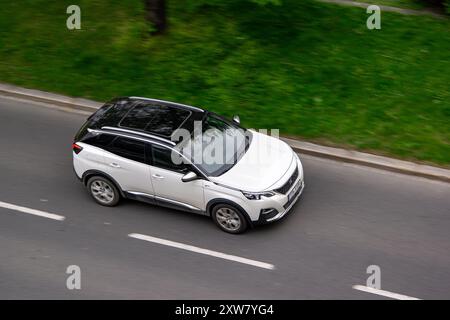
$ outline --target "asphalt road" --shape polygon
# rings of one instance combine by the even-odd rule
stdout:
[[[377,264],[381,269],[381,289],[423,299],[450,299],[450,184],[306,156],[302,157],[307,185],[301,199],[288,217],[281,222],[255,229],[243,235],[235,236],[220,232],[208,218],[131,201],[126,201],[116,208],[104,208],[94,203],[72,172],[71,155],[72,138],[86,116],[0,97],[0,201],[65,216],[65,221],[52,220],[0,207],[0,299],[268,299],[386,299],[384,297],[351,289],[353,285],[366,285],[366,267]],[[131,233],[139,233],[272,264],[276,269],[270,270],[127,237]],[[67,290],[66,285],[66,267],[77,264],[81,269],[81,290]]]

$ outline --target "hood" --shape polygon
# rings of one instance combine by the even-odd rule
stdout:
[[[287,172],[295,158],[292,149],[284,142],[278,139],[253,131],[252,132],[252,141],[247,151],[244,155],[229,171],[218,177],[210,178],[215,182],[244,191],[257,192],[267,190],[279,180]]]

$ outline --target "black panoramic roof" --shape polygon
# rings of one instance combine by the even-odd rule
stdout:
[[[115,98],[107,103],[94,114],[89,120],[91,128],[101,129],[103,127],[113,127],[147,133],[165,138],[169,140],[173,132],[179,128],[184,128],[190,131],[192,130],[194,121],[202,119],[204,111],[198,108],[166,101],[136,97]]]

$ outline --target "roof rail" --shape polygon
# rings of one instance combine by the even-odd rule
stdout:
[[[173,141],[154,135],[151,134],[138,131],[125,129],[121,128],[106,126],[105,126],[100,129],[105,130],[107,130],[116,131],[133,134],[138,135],[157,140],[162,141],[169,144],[174,145],[176,145],[177,144]]]
[[[200,112],[204,112],[204,110],[200,108],[188,105],[178,103],[169,101],[156,99],[141,97],[135,96],[131,96],[130,99],[138,99],[150,101],[157,102],[167,103],[182,107],[189,108],[187,109],[195,110]]]

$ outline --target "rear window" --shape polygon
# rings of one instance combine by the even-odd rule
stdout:
[[[114,135],[106,134],[90,134],[92,135],[87,135],[81,142],[85,143],[101,148],[105,148],[113,141],[115,137]]]
[[[120,127],[128,128],[145,131],[159,135],[168,137],[190,116],[191,112],[187,110],[180,109],[163,105],[147,104],[141,104],[134,107],[125,117],[120,123]]]
[[[106,149],[108,151],[122,157],[138,162],[145,163],[145,144],[144,142],[133,139],[121,137],[117,137]]]

